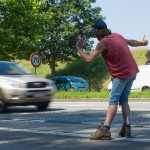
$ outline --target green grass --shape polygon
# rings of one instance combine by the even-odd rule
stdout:
[[[61,99],[68,99],[66,98],[70,99],[77,98],[75,99],[84,98],[108,98],[109,94],[110,93],[106,91],[100,92],[74,92],[70,91],[72,92],[66,91],[57,91],[59,92],[55,93],[54,97],[59,99],[63,98]]]
[[[130,96],[128,97],[135,98],[149,98],[150,96],[150,91],[145,91],[141,92],[131,92]]]
[[[138,50],[133,50],[131,51],[133,56],[135,59],[136,63],[140,66],[141,65],[145,65],[145,64],[147,61],[147,59],[145,55],[147,51],[146,49],[140,49]]]
[[[44,64],[40,63],[42,64],[37,68],[36,69],[36,75],[41,77],[48,78],[53,77],[51,75],[51,71],[49,65],[48,64]],[[32,65],[30,61],[22,60],[17,60],[16,62],[23,66],[23,67],[29,71],[31,71],[34,75],[35,73],[35,69]],[[64,62],[63,64],[59,63],[58,62],[58,67],[56,67],[56,71],[60,69],[61,69],[65,68],[66,64]]]
[[[42,64],[41,63],[40,67],[36,68],[36,75],[41,77],[45,77],[50,71],[51,73],[49,66],[50,65]],[[16,62],[23,66],[23,67],[34,74],[35,74],[35,69],[32,65],[30,61],[22,60],[17,60]]]
[[[97,91],[93,92],[72,92],[60,91],[55,93],[54,98],[61,99],[73,99],[88,98],[108,98],[110,93],[111,92],[106,91],[96,92]],[[146,98],[150,97],[150,91],[147,91],[143,92],[131,92],[131,95],[130,93],[129,98]]]

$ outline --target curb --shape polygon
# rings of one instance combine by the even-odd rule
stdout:
[[[87,98],[73,99],[57,99],[53,98],[52,101],[53,102],[108,102],[109,99],[107,98]],[[150,102],[150,98],[129,98],[129,102]]]

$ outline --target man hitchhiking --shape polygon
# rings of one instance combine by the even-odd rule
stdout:
[[[100,125],[95,133],[89,137],[92,140],[110,140],[111,138],[111,134],[110,130],[111,124],[116,114],[118,104],[121,106],[122,110],[122,116],[124,121],[121,129],[118,135],[122,137],[131,137],[130,115],[130,108],[128,102],[128,97],[130,93],[132,84],[135,79],[136,79],[136,75],[139,71],[138,67],[132,55],[128,46],[128,45],[136,47],[139,46],[144,46],[148,44],[148,40],[145,40],[145,34],[143,37],[141,41],[132,40],[128,40],[126,39],[121,35],[117,33],[111,33],[111,30],[107,29],[107,24],[103,21],[98,21],[91,27],[93,27],[93,31],[95,35],[99,41],[94,51],[92,51],[89,55],[84,52],[83,52],[82,48],[84,45],[85,36],[84,36],[77,42],[76,47],[79,54],[87,63],[92,63],[101,53],[106,63],[110,73],[113,78],[113,84],[111,92],[109,98],[109,106],[107,112],[105,123]]]

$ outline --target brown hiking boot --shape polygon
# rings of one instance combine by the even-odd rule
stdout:
[[[123,124],[123,125],[119,133],[118,132],[118,136],[123,137],[125,137],[130,138],[131,136],[131,126],[129,125]]]
[[[111,136],[110,127],[105,126],[102,124],[101,124],[96,131],[94,135],[92,135],[89,137],[91,141],[92,140],[111,140]]]

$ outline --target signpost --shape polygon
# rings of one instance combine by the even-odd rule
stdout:
[[[35,52],[31,54],[30,60],[33,67],[35,67],[35,77],[36,75],[36,68],[40,66],[41,62],[41,58],[39,54]]]
[[[145,64],[146,65],[150,65],[150,51],[149,49],[145,55],[148,60]]]

